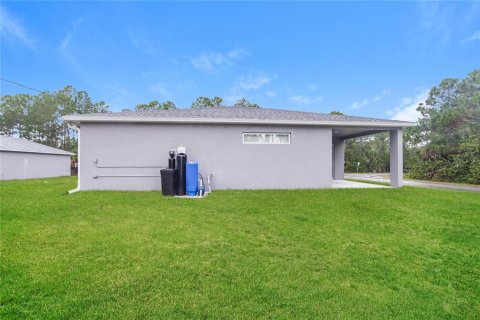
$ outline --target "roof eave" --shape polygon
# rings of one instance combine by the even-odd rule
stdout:
[[[310,121],[288,120],[270,120],[248,119],[228,119],[220,118],[216,119],[208,118],[165,118],[143,117],[110,117],[112,118],[89,116],[87,117],[74,115],[76,116],[64,116],[65,121],[79,124],[82,123],[96,122],[113,123],[161,123],[204,124],[252,124],[275,125],[320,126],[331,126],[338,127],[342,126],[353,127],[389,127],[396,128],[411,127],[416,125],[416,123],[410,122],[398,122],[380,121],[376,122],[366,121]]]
[[[73,156],[76,154],[69,152],[62,153],[52,152],[46,152],[32,151],[20,150],[16,150],[10,149],[12,150],[6,149],[0,149],[1,152],[11,152],[20,153],[39,154],[55,155],[68,156]]]

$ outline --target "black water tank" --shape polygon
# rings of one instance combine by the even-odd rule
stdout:
[[[168,168],[169,169],[175,169],[175,151],[171,150],[169,153]]]
[[[177,177],[176,170],[174,169],[161,169],[160,172],[161,176],[162,194],[168,196],[174,196],[176,192],[176,183]]]
[[[180,196],[184,196],[186,193],[186,170],[187,156],[185,153],[185,148],[183,147],[179,147],[176,161],[177,171],[177,180],[178,178],[177,190],[176,194]]]

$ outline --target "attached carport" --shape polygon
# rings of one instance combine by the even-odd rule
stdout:
[[[333,153],[332,151],[333,175],[334,180],[344,180],[345,147],[345,140],[385,132],[389,131],[390,151],[390,183],[392,187],[401,187],[403,184],[403,132],[402,128],[394,127],[360,127],[337,127],[333,129],[332,135]],[[406,126],[404,123],[402,126]]]

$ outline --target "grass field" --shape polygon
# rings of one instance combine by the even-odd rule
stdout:
[[[480,196],[476,193],[409,188],[395,189],[363,189],[280,191],[218,191],[204,199],[196,200],[165,198],[156,192],[82,192],[67,196],[66,190],[75,188],[76,181],[72,178],[1,182],[1,319],[63,319],[204,318],[245,319],[336,318],[449,318],[480,319]]]

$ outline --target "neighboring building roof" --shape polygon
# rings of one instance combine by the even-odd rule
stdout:
[[[20,152],[31,153],[53,154],[60,155],[73,155],[73,153],[41,144],[29,141],[29,140],[0,135],[0,151]]]
[[[275,124],[313,125],[348,126],[402,127],[412,126],[416,124],[410,122],[363,117],[317,113],[315,112],[308,112],[248,107],[215,107],[217,108],[185,109],[161,110],[132,112],[134,111],[86,114],[65,116],[64,120],[77,123],[86,122],[156,122],[165,123],[169,122],[178,123],[224,123]]]

